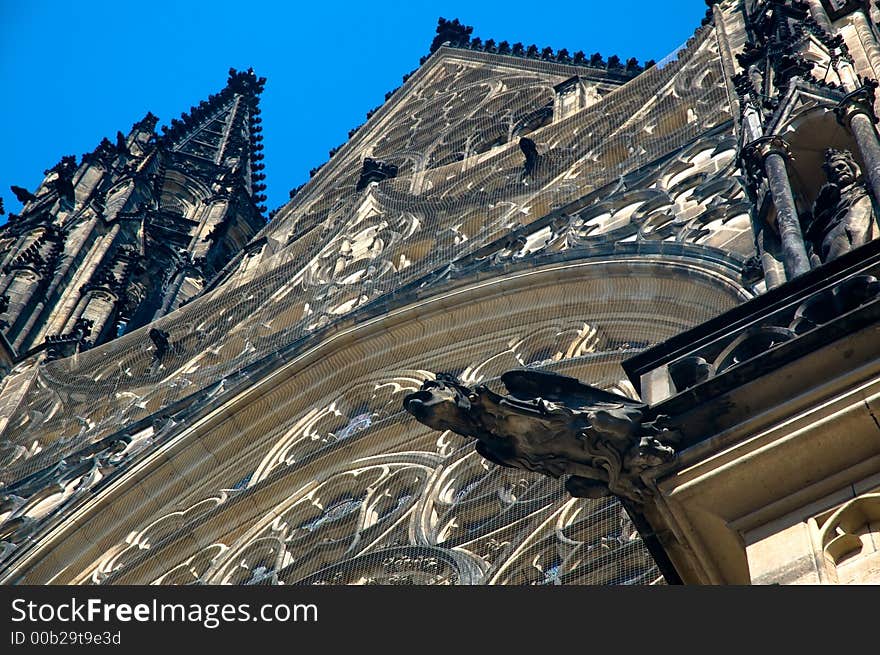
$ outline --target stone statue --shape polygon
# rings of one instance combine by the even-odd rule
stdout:
[[[877,234],[873,213],[872,200],[864,183],[861,179],[861,172],[850,151],[827,149],[823,166],[828,182],[822,186],[813,206],[813,218],[806,232],[807,239],[812,242],[814,255],[824,264],[874,239]]]
[[[570,475],[565,487],[573,496],[596,498],[612,494],[643,503],[647,489],[639,477],[644,470],[673,461],[676,451],[667,443],[675,443],[680,435],[659,425],[663,421],[644,422],[645,404],[583,384],[576,379],[551,373],[521,369],[507,372],[500,377],[510,395],[499,395],[484,385],[468,388],[451,375],[439,374],[436,380],[426,380],[419,391],[406,395],[403,407],[421,422],[437,430],[448,430],[477,439],[476,450],[483,457],[499,465],[539,472],[554,477]]]

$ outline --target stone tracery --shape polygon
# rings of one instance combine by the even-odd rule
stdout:
[[[425,379],[418,359],[447,331],[458,352],[453,364],[463,379],[479,383],[515,366],[590,367],[610,386],[621,379],[610,370],[626,354],[749,296],[738,275],[753,247],[743,180],[736,167],[727,95],[712,29],[703,29],[674,60],[641,74],[627,89],[608,76],[579,73],[597,97],[583,110],[552,118],[553,87],[573,74],[565,63],[525,60],[512,63],[499,54],[442,50],[281,210],[250,251],[228,266],[213,289],[156,324],[170,344],[160,358],[145,329],[113,343],[15,376],[33,376],[9,420],[9,475],[22,477],[127,425],[142,448],[108,467],[109,486],[160,447],[172,447],[207,407],[221,407],[276,365],[330,350],[334,339],[344,339],[351,352],[316,374],[335,384],[318,384],[304,372],[293,389],[260,391],[273,399],[260,414],[231,419],[222,432],[259,435],[235,451],[236,467],[219,465],[233,454],[217,445],[216,466],[172,511],[157,511],[132,524],[106,557],[81,563],[78,581],[115,582],[151,569],[154,552],[168,565],[150,581],[257,583],[407,581],[503,582],[652,581],[657,575],[618,507],[598,501],[566,499],[560,486],[482,463],[456,434],[430,435],[403,425],[398,400]],[[603,262],[603,274],[584,274],[591,293],[569,312],[555,290],[522,297],[535,312],[516,314],[504,299],[491,306],[510,322],[455,332],[444,319],[424,317],[386,326],[386,341],[345,331],[391,314],[421,311],[431,298],[452,309],[460,289],[494,279],[513,290],[519,275],[574,263]],[[683,289],[666,290],[690,275],[715,294],[672,317],[655,310]],[[256,497],[264,512],[233,535],[212,526],[216,516],[247,504]],[[172,543],[197,527],[213,534],[194,551],[167,556]],[[360,181],[365,157],[397,166],[396,175]],[[518,140],[525,135],[537,145],[542,163],[525,175]],[[338,376],[362,358],[376,369],[344,384]],[[651,266],[666,256],[682,261],[681,276]],[[268,491],[283,478],[289,483],[283,503]],[[614,277],[631,277],[641,264],[647,271],[624,289]],[[431,354],[438,365],[453,347],[434,344]],[[600,537],[586,527],[587,515],[601,518]],[[465,302],[473,315],[497,301]],[[358,466],[346,471],[329,466],[347,458]]]

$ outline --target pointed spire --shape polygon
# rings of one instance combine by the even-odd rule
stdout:
[[[144,118],[134,123],[131,128],[127,136],[123,137],[120,132],[117,138],[118,148],[121,152],[123,150],[139,155],[145,153],[149,147],[153,144],[156,138],[155,130],[158,119],[152,112],[147,112]],[[119,143],[120,139],[124,143],[124,147]]]
[[[242,180],[259,203],[265,198],[260,194],[265,188],[261,181],[266,177],[260,171],[265,167],[259,163],[263,157],[261,153],[263,140],[259,105],[259,95],[262,91],[266,80],[255,75],[252,69],[241,71],[230,69],[227,83],[224,89],[181,115],[181,119],[172,119],[170,127],[162,127],[165,133],[162,139],[170,150],[226,167],[231,171],[242,176]]]

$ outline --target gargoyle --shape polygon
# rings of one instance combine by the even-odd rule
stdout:
[[[148,335],[155,347],[154,354],[154,358],[157,360],[161,360],[170,349],[169,333],[165,331],[155,328],[150,328]]]
[[[527,137],[522,137],[519,142],[519,146],[525,157],[524,170],[525,174],[530,174],[536,170],[540,162],[541,158],[536,145],[535,142]]]
[[[22,203],[26,203],[35,200],[36,196],[25,189],[25,188],[13,185],[9,187],[13,193],[16,197],[18,201]]]
[[[472,388],[460,383],[454,376],[439,374],[436,380],[426,380],[419,391],[407,395],[403,402],[404,408],[422,423],[437,430],[448,430],[477,439],[476,450],[483,457],[499,465],[539,472],[555,478],[567,474],[566,488],[573,496],[596,498],[612,494],[643,503],[648,490],[639,476],[646,470],[673,461],[676,451],[668,444],[677,442],[679,434],[662,426],[660,418],[651,422],[645,422],[645,404],[583,384],[574,378],[539,371],[519,369],[505,373],[501,378],[509,394],[501,396],[482,384]]]
[[[360,191],[367,187],[371,182],[379,182],[396,177],[398,173],[398,167],[394,164],[370,158],[365,158],[363,164],[361,173],[356,186],[356,191]]]
[[[75,201],[75,189],[71,179],[60,174],[52,183],[59,197],[69,205],[67,206],[72,206]]]

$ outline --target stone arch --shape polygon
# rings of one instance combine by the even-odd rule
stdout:
[[[487,583],[520,580],[522,575],[496,575],[511,553],[552,552],[554,540],[563,539],[568,553],[560,565],[542,563],[543,581],[633,581],[651,578],[650,570],[628,570],[621,580],[596,549],[598,543],[627,549],[627,562],[648,566],[632,533],[615,527],[604,542],[585,523],[553,520],[568,502],[560,481],[508,479],[504,471],[475,459],[476,469],[453,467],[454,462],[474,459],[472,445],[454,434],[437,435],[418,426],[402,410],[393,412],[394,400],[421,382],[417,378],[442,370],[466,370],[488,383],[505,370],[530,363],[611,388],[622,379],[619,362],[634,351],[671,336],[738,304],[748,296],[737,280],[736,266],[707,256],[707,249],[678,247],[680,256],[609,251],[578,260],[544,260],[541,265],[512,266],[491,278],[473,277],[435,286],[426,297],[412,296],[372,317],[368,315],[321,333],[243,391],[219,397],[157,449],[148,451],[102,491],[71,510],[80,518],[47,535],[9,571],[21,581],[53,578],[55,582],[87,581],[91,570],[107,570],[104,554],[119,555],[119,545],[171,511],[188,518],[133,554],[124,567],[108,571],[107,583],[190,580],[193,561],[206,576],[221,552],[233,557],[261,538],[290,547],[290,529],[338,530],[344,519],[361,525],[339,549],[320,549],[326,559],[292,570],[296,553],[274,551],[276,572],[286,583],[326,578],[324,573],[392,559],[391,573],[397,580],[415,560],[427,556],[432,571],[455,550],[448,579]],[[303,516],[283,531],[275,521],[293,497],[306,498],[314,485],[331,484],[330,476],[352,461],[360,471],[382,466],[401,471],[377,498],[365,493],[358,507],[337,494],[314,495],[327,515]],[[236,570],[235,581],[244,582],[272,574],[262,556],[252,572]],[[431,522],[436,514],[467,526],[454,534]],[[186,514],[204,498],[223,498],[208,513]],[[326,425],[308,422],[309,412],[332,407]],[[595,328],[583,349],[584,331],[570,329],[576,319]],[[384,414],[367,405],[373,396],[393,411]],[[583,506],[577,516],[591,516],[601,509]]]
[[[840,583],[875,583],[880,581],[880,492],[864,494],[846,503],[831,514],[821,528],[820,541],[825,560],[825,565],[832,579]]]

